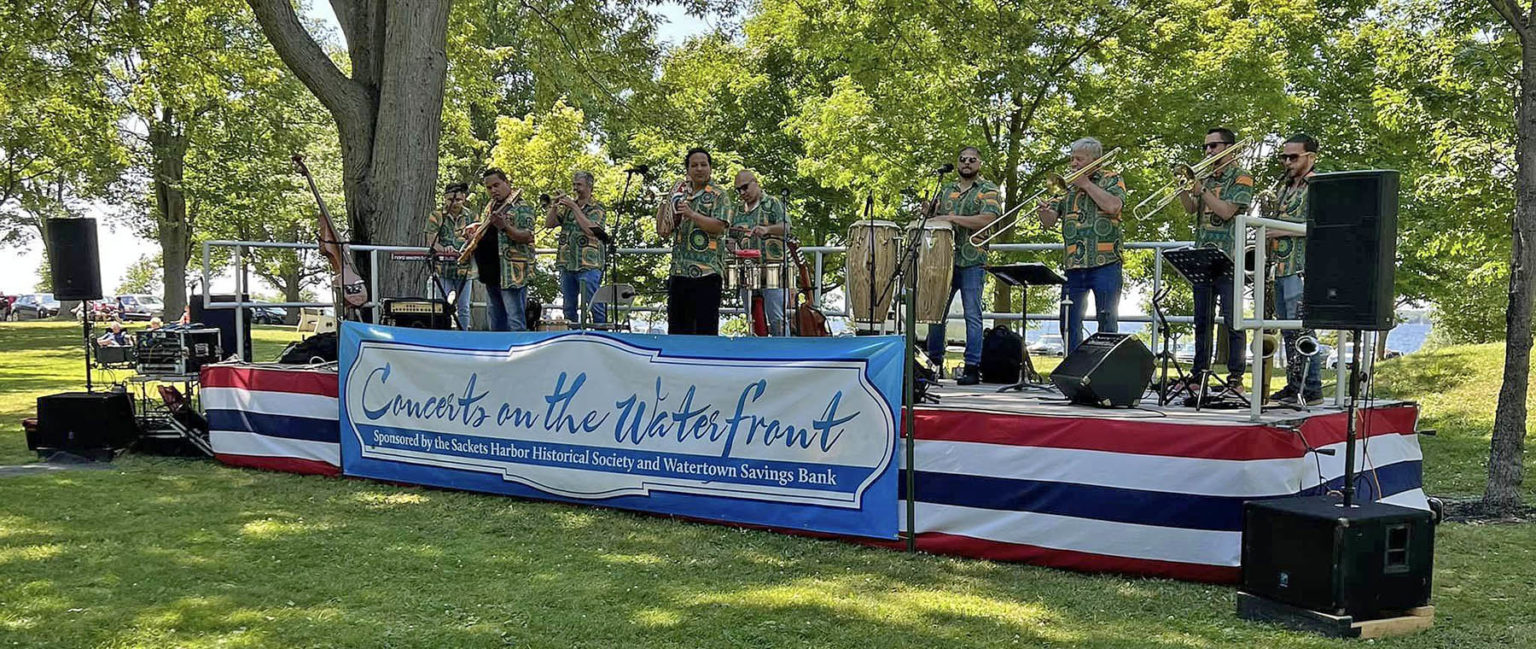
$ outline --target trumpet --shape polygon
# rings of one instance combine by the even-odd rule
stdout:
[[[1132,210],[1132,215],[1139,219],[1147,217],[1160,211],[1168,205],[1183,191],[1195,192],[1205,180],[1219,172],[1223,167],[1240,157],[1250,154],[1256,147],[1258,143],[1250,138],[1244,138],[1221,152],[1206,157],[1193,165],[1181,163],[1173,165],[1171,169],[1174,179],[1136,205]]]
[[[553,195],[546,193],[541,193],[538,198],[540,205],[546,209],[568,195],[562,190],[557,190]]]
[[[1089,176],[1114,163],[1122,149],[1116,147],[1083,167],[1064,176],[1054,172],[1048,173],[1045,178],[1046,186],[1027,199],[1019,202],[1016,206],[972,234],[970,238],[971,243],[978,247],[984,246],[1013,227],[1018,222],[1007,220],[1025,206],[1039,205],[1043,197],[1052,202],[1065,195],[1069,187],[1079,179],[1085,176]]]

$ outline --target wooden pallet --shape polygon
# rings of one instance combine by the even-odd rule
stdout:
[[[1239,591],[1237,595],[1237,612],[1239,617],[1248,620],[1274,623],[1294,629],[1332,637],[1369,639],[1405,635],[1419,632],[1434,626],[1434,606],[1424,606],[1399,612],[1396,616],[1368,620],[1356,621],[1350,616],[1334,615],[1302,608]]]

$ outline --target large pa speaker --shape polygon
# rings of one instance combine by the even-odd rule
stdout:
[[[1150,383],[1154,368],[1153,354],[1133,334],[1095,333],[1073,350],[1051,374],[1052,383],[1073,403],[1109,407],[1132,407],[1137,405]]]
[[[1245,508],[1241,555],[1243,591],[1254,595],[1331,615],[1350,615],[1356,620],[1379,618],[1383,612],[1405,610],[1426,605],[1430,600],[1434,538],[1431,512],[1370,501],[1345,510],[1339,497],[1319,496],[1247,502]]]
[[[52,218],[47,221],[47,238],[52,257],[49,261],[52,291],[57,300],[97,300],[103,297],[101,285],[96,219],[91,218]]]
[[[110,450],[125,448],[139,437],[139,431],[129,396],[126,392],[72,392],[37,397],[38,424],[35,431],[28,431],[27,440],[28,448],[34,451],[64,451],[88,457],[110,456]]]
[[[202,294],[193,294],[188,297],[190,321],[194,323],[203,323],[206,327],[217,328],[220,332],[221,352],[218,359],[226,359],[236,354],[237,349],[236,324],[237,313],[243,319],[244,343],[245,354],[242,360],[249,362],[252,358],[252,347],[250,338],[251,326],[250,310],[244,309],[228,309],[204,308]],[[236,296],[231,294],[214,294],[210,296],[210,302],[236,302]],[[248,295],[245,301],[249,301]]]
[[[1309,328],[1339,330],[1389,330],[1393,325],[1395,294],[1395,262],[1399,177],[1395,170],[1368,170],[1317,174],[1308,180],[1307,211],[1308,229],[1306,242],[1303,322]]]

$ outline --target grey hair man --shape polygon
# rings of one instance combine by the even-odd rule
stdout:
[[[1123,266],[1121,252],[1123,238],[1121,214],[1126,196],[1125,184],[1118,173],[1094,164],[1103,154],[1103,146],[1096,138],[1084,137],[1071,144],[1070,165],[1074,172],[1087,170],[1075,178],[1064,194],[1041,203],[1037,210],[1043,226],[1050,228],[1060,222],[1065,251],[1066,286],[1062,289],[1066,312],[1066,350],[1069,354],[1082,340],[1082,323],[1086,310],[1086,296],[1092,290],[1099,332],[1118,332],[1118,304],[1123,284]]]

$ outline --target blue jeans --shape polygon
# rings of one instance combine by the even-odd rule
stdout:
[[[1306,374],[1303,395],[1309,397],[1322,395],[1321,373],[1323,361],[1322,354],[1315,354],[1304,362],[1296,350],[1295,343],[1303,333],[1312,335],[1310,328],[1305,330],[1283,330],[1283,336],[1285,343],[1287,359],[1287,387],[1296,387],[1303,383],[1301,375],[1304,365]],[[1302,305],[1303,278],[1300,273],[1276,278],[1274,284],[1274,298],[1276,316],[1281,319],[1301,319]]]
[[[562,308],[566,322],[575,325],[578,320],[578,304],[588,306],[591,315],[589,323],[605,323],[606,305],[591,305],[592,298],[602,283],[602,269],[585,269],[578,271],[561,270],[559,274],[562,299]],[[578,284],[580,289],[580,300],[577,295]]]
[[[946,297],[944,314],[939,324],[929,326],[927,341],[927,351],[930,359],[936,364],[942,364],[945,353],[945,322],[949,313],[949,306],[956,291],[960,292],[966,330],[965,350],[963,355],[965,366],[976,366],[980,364],[982,340],[982,293],[984,285],[985,271],[982,265],[966,267],[954,267],[950,294]]]
[[[505,288],[487,285],[487,318],[491,331],[526,331],[525,311],[527,287]]]
[[[763,299],[765,318],[769,336],[785,336],[784,289],[762,289],[753,292]],[[739,295],[741,302],[746,308],[750,308],[749,295],[747,290],[740,290]]]
[[[447,276],[440,276],[440,289],[444,292],[443,299],[451,299],[457,302],[449,302],[456,307],[456,319],[460,329],[466,331],[471,328],[471,317],[472,297],[471,284],[469,278],[455,278]]]
[[[1082,341],[1083,319],[1086,312],[1086,297],[1089,291],[1093,292],[1099,333],[1118,333],[1118,306],[1123,282],[1121,262],[1117,262],[1098,267],[1082,269],[1070,269],[1066,271],[1067,283],[1063,290],[1064,298],[1072,303],[1066,307],[1067,317],[1066,354],[1075,349]]]
[[[1213,343],[1212,329],[1216,315],[1217,302],[1220,306],[1220,316],[1228,328],[1228,352],[1226,364],[1229,375],[1241,376],[1246,370],[1246,349],[1244,332],[1233,326],[1232,278],[1228,277],[1211,282],[1193,285],[1195,341],[1194,371],[1198,372],[1210,368]]]

